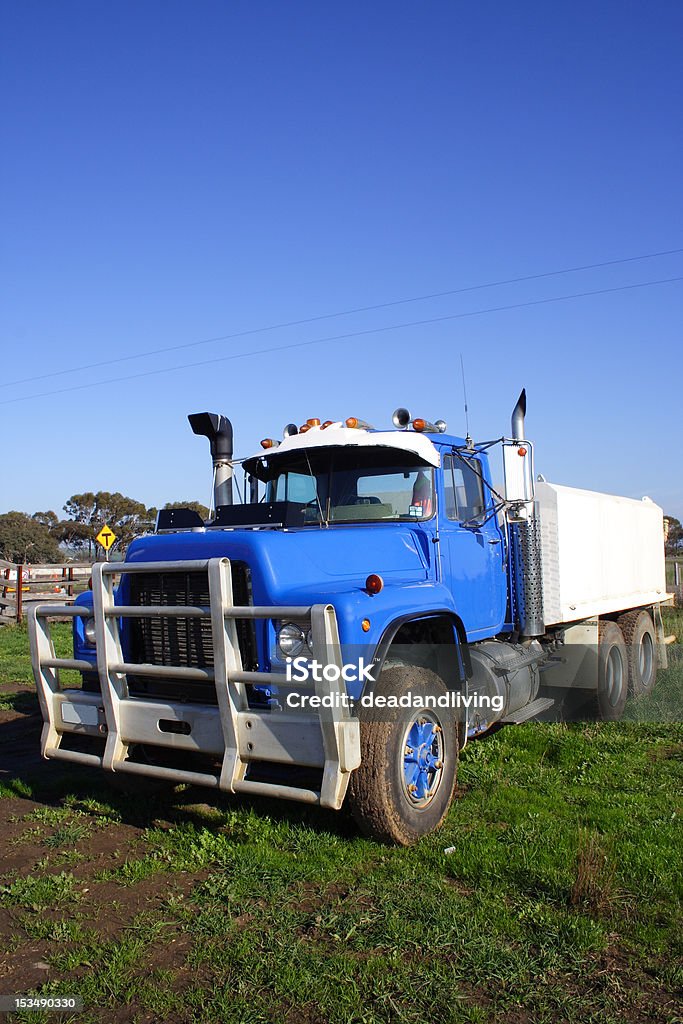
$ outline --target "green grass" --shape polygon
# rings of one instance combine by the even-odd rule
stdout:
[[[666,633],[676,635],[678,639],[678,644],[683,644],[683,608],[666,607],[662,611],[664,627]]]
[[[62,872],[58,875],[48,875],[40,877],[30,876],[19,878],[11,884],[0,887],[0,904],[7,906],[29,907],[35,910],[42,910],[68,900],[77,899],[76,888],[77,883],[73,875]]]
[[[0,902],[16,922],[11,948],[39,949],[52,967],[44,990],[82,994],[86,1007],[77,1024],[111,1019],[187,1021],[196,1024],[374,1024],[440,1022],[455,1024],[556,1024],[672,1024],[683,1019],[680,1006],[683,950],[683,724],[673,720],[654,720],[652,708],[646,719],[610,724],[529,724],[503,730],[463,750],[459,776],[461,791],[442,830],[409,850],[384,847],[360,837],[346,818],[299,805],[227,798],[181,786],[168,797],[125,797],[108,788],[104,777],[65,770],[58,787],[47,770],[29,789],[39,805],[18,818],[30,830],[25,839],[51,855],[71,845],[86,854],[91,840],[126,823],[118,857],[96,865],[84,881],[85,861],[59,872],[42,861],[27,876],[2,878]],[[659,682],[669,697],[681,689],[683,671],[677,650],[670,650],[673,664]],[[683,635],[683,611],[666,610],[666,632]],[[114,932],[101,933],[95,908],[120,922]],[[36,1013],[16,1020],[42,1020]]]
[[[43,845],[51,849],[58,849],[74,847],[90,833],[90,824],[75,822],[70,822],[58,828],[55,832],[43,839]]]
[[[33,677],[30,660],[28,656],[28,630],[26,622],[19,625],[5,625],[0,627],[0,685],[10,683],[33,683]],[[72,633],[71,621],[50,623],[51,633],[57,657],[73,658]],[[62,685],[71,687],[80,686],[80,674],[68,670],[62,674]]]
[[[26,623],[20,626],[14,625],[7,625],[0,627],[0,640],[2,653],[0,659],[0,684],[22,682],[31,682],[33,678],[30,661],[27,656],[28,650],[28,633]]]

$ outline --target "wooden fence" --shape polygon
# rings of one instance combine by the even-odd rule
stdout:
[[[33,565],[11,563],[0,559],[0,623],[22,622],[27,604],[38,599],[41,603],[54,599],[62,603],[71,603],[78,594],[87,589],[92,569],[91,563],[81,563],[39,564]]]

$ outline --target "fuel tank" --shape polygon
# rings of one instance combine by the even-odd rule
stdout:
[[[484,731],[508,715],[524,707],[536,698],[540,683],[539,665],[545,658],[543,647],[536,639],[521,645],[491,640],[472,645],[469,650],[472,668],[472,673],[468,681],[468,696],[476,696],[477,700],[471,703],[468,718],[471,736]]]

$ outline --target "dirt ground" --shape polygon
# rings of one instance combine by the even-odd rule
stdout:
[[[0,711],[0,782],[10,789],[16,785],[18,795],[0,797],[0,875],[5,885],[33,877],[39,864],[41,876],[59,876],[66,871],[75,878],[73,899],[50,906],[38,902],[0,908],[0,993],[23,994],[40,987],[57,974],[48,962],[66,947],[57,927],[54,938],[50,936],[50,923],[57,925],[77,906],[79,930],[96,934],[99,943],[119,939],[141,915],[160,911],[172,895],[179,899],[205,877],[206,871],[166,874],[160,872],[132,884],[102,880],[102,875],[121,867],[130,859],[145,856],[145,845],[141,838],[146,827],[165,825],[153,812],[125,814],[126,800],[114,791],[111,795],[115,806],[122,811],[121,821],[95,819],[95,826],[78,844],[78,860],[73,859],[73,850],[57,850],[47,859],[46,839],[57,829],[64,788],[60,783],[69,777],[68,767],[43,760],[40,755],[40,735],[42,720],[38,710]],[[154,969],[174,971],[174,984],[181,984],[191,938],[180,925],[169,922],[154,958]],[[93,790],[102,794],[102,774],[79,768],[79,782],[68,787],[77,796],[73,806],[79,814],[78,795]],[[131,1021],[132,1006],[106,1012],[109,1021]],[[20,795],[22,786],[15,781],[27,779],[40,795],[38,800]],[[34,696],[33,686],[17,684],[1,690]],[[76,977],[95,965],[85,965],[74,972]],[[154,1013],[139,1018],[156,1019]]]

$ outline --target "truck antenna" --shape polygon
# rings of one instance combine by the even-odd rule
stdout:
[[[472,447],[472,439],[469,430],[469,423],[468,406],[466,386],[466,379],[465,375],[463,355],[460,353],[461,372],[462,380],[464,403],[464,407],[466,426],[466,443],[468,447]]]

